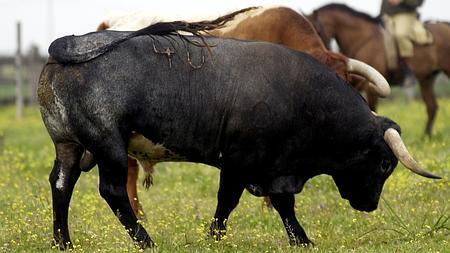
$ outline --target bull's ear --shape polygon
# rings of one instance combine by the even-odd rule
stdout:
[[[396,130],[397,130],[398,133],[401,134],[401,130],[400,126],[390,119],[386,117],[382,116],[376,116],[378,124],[380,128],[379,130],[382,135],[383,136],[387,129],[392,128]]]
[[[376,152],[381,152],[382,150],[386,150],[386,148],[389,148],[386,143],[384,139],[384,133],[385,133],[387,129],[391,128],[396,129],[399,133],[400,131],[400,126],[398,126],[395,122],[390,119],[386,117],[377,115],[376,113],[372,112],[375,118],[374,127],[370,130],[372,130],[370,138],[370,144],[367,145],[373,150],[376,150]]]

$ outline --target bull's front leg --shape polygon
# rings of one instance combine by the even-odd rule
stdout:
[[[293,194],[275,194],[270,196],[271,202],[273,206],[278,212],[282,220],[288,235],[289,239],[290,245],[305,246],[313,243],[307,236],[304,230],[299,223],[295,215],[294,204],[295,206],[295,198]]]
[[[226,223],[229,216],[232,211],[238,204],[244,188],[243,184],[237,180],[237,178],[232,175],[228,175],[222,168],[220,175],[220,183],[217,198],[218,201],[214,218],[210,226],[210,235],[216,240],[221,240],[226,233]]]
[[[119,220],[126,229],[130,236],[141,249],[148,248],[154,246],[154,243],[142,225],[137,222],[136,216],[131,206],[128,198],[126,185],[127,181],[127,153],[123,146],[125,145],[118,145],[117,142],[111,141],[109,145],[104,145],[109,148],[106,150],[98,150],[98,162],[100,182],[99,185],[100,194],[106,201]],[[120,138],[116,138],[112,140],[117,140]]]
[[[79,145],[72,143],[60,143],[55,145],[56,149],[56,159],[52,170],[49,177],[49,181],[51,185],[52,193],[53,217],[53,230],[54,244],[58,246],[61,250],[71,248],[72,244],[70,238],[68,226],[68,211],[70,202],[74,187],[81,173],[80,165],[79,164],[83,149]]]

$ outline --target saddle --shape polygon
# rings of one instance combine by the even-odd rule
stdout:
[[[395,38],[389,32],[388,33],[384,27],[381,29],[383,36],[383,41],[386,55],[387,65],[388,70],[391,71],[396,70],[398,67],[398,54],[397,45],[395,41]]]
[[[388,70],[393,71],[397,69],[399,60],[398,45],[394,36],[389,30],[386,26],[385,19],[382,19],[381,25],[381,29],[383,36],[383,40],[386,54],[387,64]],[[414,26],[409,37],[409,38],[413,44],[418,45],[425,46],[430,45],[434,42],[431,32],[427,30],[425,26],[421,23],[417,22]]]

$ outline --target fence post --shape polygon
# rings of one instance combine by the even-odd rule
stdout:
[[[16,70],[16,118],[20,118],[19,119],[23,117],[24,104],[23,91],[22,87],[23,87],[22,73],[22,69],[21,48],[21,23],[17,21],[17,49],[15,58]]]

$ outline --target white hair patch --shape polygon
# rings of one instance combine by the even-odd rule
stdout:
[[[56,188],[61,191],[64,190],[64,185],[65,187],[64,183],[66,175],[65,175],[64,171],[60,169],[59,173],[58,174],[58,178],[56,182]]]

